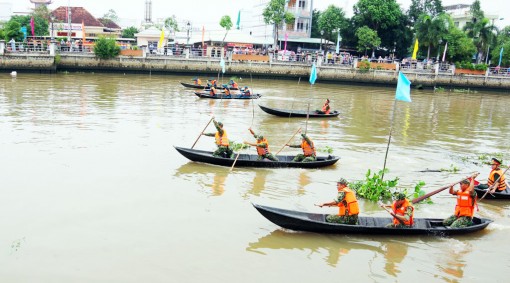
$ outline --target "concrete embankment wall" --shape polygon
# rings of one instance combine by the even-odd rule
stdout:
[[[217,75],[221,68],[217,59],[197,59],[154,57],[143,58],[122,56],[109,60],[103,60],[96,57],[92,54],[82,54],[62,55],[55,61],[53,56],[45,55],[9,55],[0,56],[0,69],[11,71],[16,70],[24,70],[38,72],[73,71],[157,73],[179,74],[184,75]],[[504,76],[499,77],[443,74],[416,72],[404,70],[405,75],[412,81],[414,86],[421,85],[425,87],[441,86],[448,88],[469,88],[474,89],[478,88],[500,90],[510,90],[510,77]],[[300,79],[307,82],[310,72],[310,66],[303,64],[293,64],[289,62],[226,62],[226,75],[230,76],[274,78],[281,79]],[[318,74],[318,82],[367,84],[395,86],[397,82],[397,71],[375,70],[364,71],[346,66],[342,67],[334,66],[321,66],[317,68]]]

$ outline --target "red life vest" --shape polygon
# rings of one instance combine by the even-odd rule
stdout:
[[[403,224],[407,226],[412,226],[414,223],[414,207],[412,207],[407,199],[405,199],[404,203],[399,207],[397,209],[395,201],[392,205],[392,210],[395,215],[404,216],[406,212],[408,207],[410,207],[413,211],[408,221],[404,221]],[[394,216],[393,223],[393,224],[397,225],[402,223],[400,220],[395,217]]]
[[[219,131],[216,132],[215,136],[216,144],[219,146],[229,146],[229,142],[228,138],[227,133],[224,129],[223,131],[223,135],[220,135]]]
[[[269,142],[268,144],[267,139],[263,138],[262,140],[257,140],[257,145],[265,143],[266,145],[266,147],[260,147],[258,146],[256,147],[258,155],[261,156],[265,155],[269,153]]]
[[[342,202],[338,203],[339,211],[338,215],[340,216],[353,215],[358,215],[359,213],[359,208],[357,200],[353,191],[347,187],[346,186],[343,190],[345,193],[344,199]],[[347,215],[347,211],[348,209],[348,213]]]
[[[473,217],[474,213],[475,200],[472,196],[470,192],[466,190],[467,191],[459,191],[455,194],[457,194],[457,204],[455,208],[455,215],[458,217],[466,216],[469,217]]]
[[[312,141],[311,145],[304,139],[303,138],[301,145],[301,147],[305,156],[314,156],[316,155],[316,151],[315,149],[314,144]]]
[[[492,186],[495,182],[496,181],[494,176],[495,174],[499,174],[500,177],[498,182],[499,182],[498,186],[497,187],[497,191],[502,191],[506,189],[505,176],[500,168],[496,169],[498,170],[492,170],[488,178],[488,186]]]

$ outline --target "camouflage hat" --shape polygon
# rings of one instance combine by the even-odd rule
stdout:
[[[344,178],[340,178],[337,182],[339,184],[348,185],[348,181]]]
[[[223,123],[221,122],[217,122],[217,124],[222,127],[223,127]]]
[[[498,163],[498,165],[502,164],[501,160],[499,160],[496,158],[492,158],[491,160],[497,163]]]
[[[401,192],[397,192],[399,193],[395,193],[394,196],[395,200],[402,200],[406,199],[406,194]]]
[[[264,137],[263,135],[255,135],[255,138],[260,139],[260,140],[265,138]]]
[[[470,183],[470,179],[468,178],[469,179],[465,179],[460,182],[461,184],[465,184],[469,185]]]

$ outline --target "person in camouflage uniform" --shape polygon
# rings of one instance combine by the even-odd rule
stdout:
[[[217,146],[218,146],[217,150],[213,152],[213,156],[218,157],[228,158],[232,158],[233,152],[229,147],[229,143],[228,136],[226,132],[223,128],[223,124],[221,122],[217,122],[213,117],[213,122],[218,132],[214,133],[203,133],[203,135],[208,136],[215,137]]]
[[[327,206],[339,206],[339,213],[335,215],[336,214],[326,215],[326,222],[344,224],[356,225],[358,222],[359,206],[354,192],[348,187],[348,183],[346,179],[342,178],[337,182],[337,187],[338,193],[337,198],[331,202],[321,204],[317,205],[320,207]]]
[[[449,193],[457,196],[457,204],[455,208],[455,214],[443,220],[443,225],[448,226],[452,228],[460,228],[467,227],[473,225],[472,219],[474,214],[474,208],[476,204],[476,197],[477,195],[474,189],[474,178],[479,174],[475,174],[471,179],[471,176],[460,182],[460,190],[454,190],[452,185],[450,188]]]
[[[244,140],[244,144],[247,144],[256,147],[258,156],[257,160],[262,160],[265,158],[272,161],[279,161],[269,150],[269,144],[267,140],[261,135],[256,135],[253,130],[250,127],[249,130],[253,136],[257,139],[257,143],[252,143],[245,141]]]
[[[388,211],[393,217],[393,222],[385,226],[391,228],[412,228],[414,221],[414,208],[406,197],[405,193],[400,192],[395,195],[395,200],[392,205],[381,205],[384,209]],[[386,208],[391,208],[391,211]]]
[[[306,134],[301,134],[302,138],[302,143],[300,144],[287,144],[287,146],[294,148],[302,148],[303,152],[303,154],[297,154],[293,160],[291,161],[296,162],[312,162],[316,160],[316,151],[313,143]]]

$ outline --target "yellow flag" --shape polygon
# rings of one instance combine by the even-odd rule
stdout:
[[[158,44],[158,49],[162,48],[164,43],[164,29],[162,28],[161,34]]]
[[[416,56],[418,51],[418,47],[419,43],[418,44],[418,39],[416,39],[413,52],[412,57],[412,59],[416,60]]]

